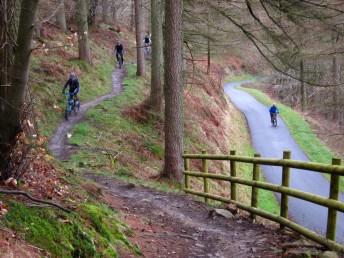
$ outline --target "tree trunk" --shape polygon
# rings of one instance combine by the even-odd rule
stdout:
[[[131,14],[130,25],[130,29],[129,27],[130,32],[133,32],[135,27],[135,5],[134,1],[136,0],[131,0]]]
[[[7,124],[8,115],[11,110],[9,109],[8,102],[10,99],[9,94],[11,83],[11,72],[14,61],[18,22],[19,10],[16,0],[1,0],[0,11],[0,82],[0,174],[2,178],[6,177],[7,166],[11,140],[10,139],[12,134],[10,129]]]
[[[0,74],[0,97],[6,99],[7,97],[7,93],[10,83],[10,79],[11,67],[14,62],[14,50],[16,45],[17,29],[19,13],[19,9],[17,5],[17,0],[1,0],[0,11]],[[5,107],[0,106],[0,110]]]
[[[339,96],[341,96],[340,88],[339,86],[332,88],[332,99],[333,103],[332,112],[331,111],[333,120],[337,121],[341,112],[339,100]],[[339,69],[340,62],[338,62],[338,58],[336,54],[334,54],[332,60],[332,83],[336,85],[340,83],[340,67]],[[333,32],[332,39],[332,45],[333,49],[336,49],[337,41],[337,35]]]
[[[96,11],[98,4],[98,0],[88,0],[89,1],[89,5],[86,3],[85,2],[86,8],[86,10],[88,5],[88,9],[87,18],[88,24],[91,28],[92,27],[96,25]],[[78,2],[81,0],[77,0]],[[83,0],[86,1],[88,1],[87,0]]]
[[[112,1],[111,10],[112,16],[112,20],[113,24],[117,25],[117,11],[116,2],[114,1]]]
[[[17,43],[13,68],[11,74],[11,86],[8,90],[8,98],[4,104],[2,99],[2,104],[5,108],[0,110],[0,163],[1,177],[4,178],[8,177],[8,173],[7,169],[10,150],[15,141],[15,136],[21,129],[21,113],[24,102],[26,88],[29,72],[29,65],[31,50],[31,46],[34,29],[35,16],[38,4],[38,0],[26,0],[21,2],[21,9],[18,32]]]
[[[79,55],[79,59],[83,60],[88,63],[91,64],[91,59],[89,43],[88,34],[87,12],[87,5],[86,0],[77,0],[76,12],[76,16],[78,27],[78,43]]]
[[[301,57],[300,64],[300,77],[301,99],[301,111],[304,112],[305,112],[307,103],[306,102],[306,93],[304,81],[304,63],[302,58]]]
[[[65,7],[64,0],[62,0],[60,5],[59,9],[56,14],[56,22],[59,27],[62,31],[66,33],[67,31],[67,26],[65,12]]]
[[[135,6],[135,19],[136,35],[136,39],[137,59],[137,76],[143,76],[145,73],[145,65],[144,54],[142,44],[143,46],[143,9],[142,0],[134,0]]]
[[[210,14],[210,10],[208,10],[207,29],[207,72],[208,76],[210,74],[211,64],[211,54],[210,37],[210,18],[211,20]]]
[[[183,116],[182,112],[183,100],[182,95],[183,73],[182,44],[182,22],[183,0],[166,0],[165,7],[165,12],[164,55],[165,60],[164,65],[164,85],[165,107],[165,122],[164,126],[165,136],[165,145],[164,168],[162,174],[162,176],[177,180],[181,182],[183,177],[182,168],[183,161],[182,157],[183,147]]]
[[[163,48],[162,43],[162,9],[161,0],[151,0],[151,15],[152,37],[152,47],[151,80],[150,105],[151,110],[159,114],[161,113],[162,109],[162,98],[163,93],[161,80],[162,68],[162,52]]]
[[[210,74],[211,60],[211,55],[210,40],[208,36],[207,43],[207,72],[208,76]]]
[[[109,11],[109,0],[102,0],[102,16],[103,22],[108,24],[112,22],[110,22]]]

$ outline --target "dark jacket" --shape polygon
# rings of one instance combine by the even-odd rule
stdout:
[[[123,49],[124,49],[122,44],[116,44],[115,48],[115,52],[119,54],[123,54]]]
[[[144,41],[145,44],[150,44],[151,42],[150,38],[148,37],[150,36],[145,36]]]
[[[71,75],[65,84],[63,90],[63,94],[68,86],[69,86],[69,93],[73,94],[74,95],[78,93],[79,91],[80,86],[79,83],[78,78],[75,76]]]

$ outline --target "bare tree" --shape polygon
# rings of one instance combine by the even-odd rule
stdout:
[[[130,24],[129,29],[132,33],[134,31],[135,23],[135,5],[134,1],[136,0],[130,0],[131,4],[130,9],[131,9],[130,20]]]
[[[96,25],[96,12],[98,4],[98,0],[84,0],[89,2],[87,3],[89,4],[85,3],[87,7],[86,8],[88,7],[88,11],[87,16],[88,24],[91,28],[92,27]]]
[[[11,84],[8,90],[6,99],[1,99],[0,120],[0,163],[1,177],[4,178],[8,177],[8,173],[7,168],[9,159],[9,155],[11,147],[14,144],[16,135],[21,131],[21,112],[24,102],[24,98],[26,90],[29,72],[29,65],[31,50],[32,39],[34,31],[34,22],[38,4],[38,0],[26,0],[21,2],[21,9],[19,23],[18,34],[15,52],[14,64],[11,70]]]
[[[79,55],[79,59],[83,60],[88,63],[91,64],[91,58],[89,42],[88,33],[87,12],[87,5],[86,0],[77,0],[76,12],[76,16],[78,28],[78,43]]]
[[[183,102],[182,93],[183,77],[182,42],[182,26],[183,0],[166,0],[165,6],[165,10],[164,55],[165,60],[164,63],[164,85],[165,107],[165,122],[164,126],[165,136],[165,145],[164,168],[162,174],[162,176],[172,179],[175,179],[181,182],[182,178],[182,167],[183,161],[182,157],[183,147],[183,119],[182,108]]]
[[[162,52],[163,48],[162,43],[162,0],[151,0],[151,16],[152,38],[152,50],[151,73],[151,86],[150,99],[149,101],[151,110],[159,114],[161,113],[162,109],[162,104],[163,92],[161,80],[162,70]]]
[[[65,13],[65,4],[64,0],[61,0],[61,1],[58,7],[58,11],[56,13],[56,22],[59,27],[60,27],[63,32],[67,32],[66,14]]]
[[[109,4],[109,0],[102,0],[102,18],[104,23],[110,23],[110,19],[109,10],[110,6]]]
[[[145,72],[145,63],[143,49],[142,45],[143,39],[143,32],[144,34],[143,27],[143,9],[142,0],[134,0],[135,8],[135,20],[136,34],[137,64],[137,73],[135,73],[139,76],[144,76]]]

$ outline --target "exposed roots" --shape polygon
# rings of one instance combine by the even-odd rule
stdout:
[[[62,210],[65,212],[69,213],[72,211],[56,203],[49,201],[39,199],[32,196],[28,193],[23,191],[12,190],[8,190],[0,189],[0,194],[13,195],[20,195],[24,196],[33,201],[37,203],[40,203],[48,205],[53,206]]]

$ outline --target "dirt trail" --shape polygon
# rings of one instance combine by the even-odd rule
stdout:
[[[139,245],[145,257],[177,257],[221,257],[225,258],[234,257],[281,257],[283,252],[281,245],[295,241],[290,234],[283,234],[275,229],[270,229],[258,224],[254,224],[245,218],[237,216],[230,220],[214,214],[212,209],[200,202],[193,200],[189,196],[167,193],[163,193],[147,188],[119,182],[108,177],[87,173],[86,177],[98,183],[103,189],[102,194],[104,201],[114,208],[121,210],[125,221],[134,231],[131,240]],[[136,257],[122,251],[121,257]]]
[[[53,156],[61,160],[68,159],[70,151],[71,146],[68,146],[67,141],[67,133],[69,133],[74,125],[78,123],[83,119],[86,112],[89,109],[96,106],[105,100],[109,99],[119,94],[121,90],[122,84],[122,80],[125,72],[124,69],[115,69],[112,74],[112,91],[105,95],[99,97],[93,100],[83,104],[81,104],[80,110],[77,114],[70,117],[68,121],[63,121],[56,130],[54,134],[49,142],[49,148]]]

